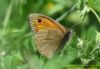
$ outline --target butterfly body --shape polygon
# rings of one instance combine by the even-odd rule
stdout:
[[[40,53],[41,54],[47,57],[47,58],[51,58],[57,50],[61,44],[62,40],[63,40],[66,34],[66,33],[70,31],[71,30],[67,29],[60,24],[55,21],[52,19],[46,16],[39,14],[30,14],[29,17],[29,22],[33,31],[36,44],[37,48]]]

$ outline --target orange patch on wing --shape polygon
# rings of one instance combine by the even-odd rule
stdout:
[[[55,29],[59,30],[63,32],[63,29],[58,25],[52,21],[45,18],[41,18],[41,22],[39,23],[38,21],[35,25],[36,29],[37,32],[42,29],[42,30],[49,29]]]

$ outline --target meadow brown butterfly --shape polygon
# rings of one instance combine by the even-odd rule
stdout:
[[[69,36],[71,32],[71,31],[63,26],[59,23],[47,16],[40,14],[33,13],[29,15],[29,21],[33,34],[34,40],[35,38],[36,46],[37,48],[40,53],[41,54],[47,57],[47,58],[51,58],[56,52],[58,50],[62,48],[63,48],[64,45],[69,38]]]

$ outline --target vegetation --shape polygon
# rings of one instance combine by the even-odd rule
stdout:
[[[0,0],[0,69],[100,69],[100,0]],[[56,20],[57,19],[60,23],[66,27],[73,29],[74,32],[73,33],[69,41],[68,41],[59,55],[55,55],[52,59],[45,59],[45,57],[35,53],[37,51],[35,47],[35,43],[33,39],[32,41],[32,37],[31,30],[28,23],[28,15],[33,12],[38,13],[44,14]]]

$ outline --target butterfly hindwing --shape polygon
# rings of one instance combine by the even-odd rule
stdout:
[[[61,31],[53,29],[51,30],[52,29],[48,29],[46,30],[42,30],[35,35],[35,36],[37,47],[40,53],[45,56],[49,58],[51,58],[53,56],[61,42],[64,36],[61,32]]]

